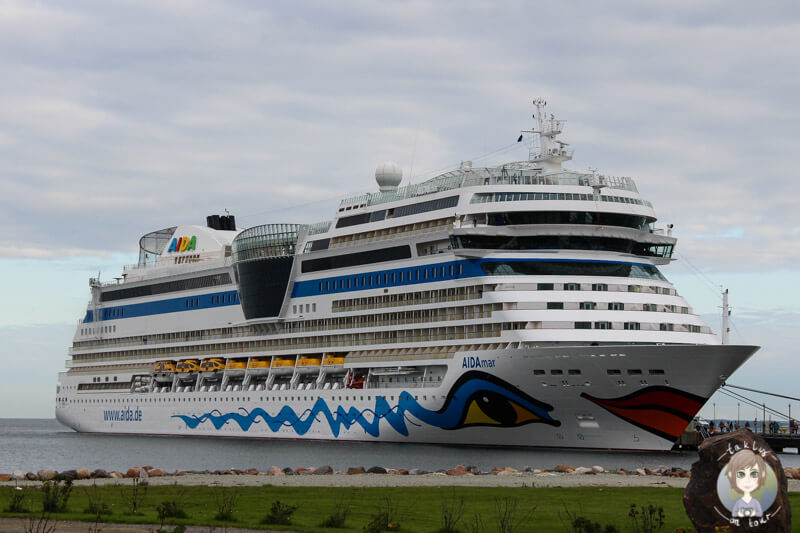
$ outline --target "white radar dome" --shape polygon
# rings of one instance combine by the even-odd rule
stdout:
[[[402,170],[399,165],[391,161],[383,163],[376,168],[375,177],[380,191],[389,191],[397,189],[402,180],[403,174]]]

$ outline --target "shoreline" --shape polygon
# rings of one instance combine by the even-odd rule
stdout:
[[[685,488],[690,478],[649,475],[623,475],[615,473],[582,474],[546,472],[537,473],[516,472],[503,475],[476,475],[470,474],[455,476],[442,473],[419,474],[414,476],[375,474],[343,475],[345,474],[277,476],[252,475],[189,474],[180,476],[156,477],[145,479],[152,486],[202,486],[247,487],[270,485],[292,487],[485,487],[533,487],[540,488],[561,487],[610,487],[614,488],[645,487]],[[75,486],[87,486],[126,485],[131,483],[130,478],[77,479],[73,482]],[[10,486],[33,487],[42,485],[40,481],[17,480],[0,482],[0,486]],[[788,492],[800,492],[800,480],[789,479]]]

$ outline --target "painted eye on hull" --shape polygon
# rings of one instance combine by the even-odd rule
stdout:
[[[463,421],[463,426],[476,425],[493,425],[507,427],[511,427],[539,419],[539,417],[531,411],[495,392],[489,391],[483,391],[470,399],[465,417]]]

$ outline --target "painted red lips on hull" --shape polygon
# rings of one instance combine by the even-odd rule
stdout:
[[[642,429],[671,441],[677,440],[696,414],[708,399],[673,388],[661,386],[651,386],[619,398],[605,399],[594,397],[586,393],[581,393],[582,397],[596,404],[622,419]]]

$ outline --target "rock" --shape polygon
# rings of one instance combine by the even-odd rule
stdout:
[[[243,475],[244,473],[245,472],[239,469],[231,468],[233,469],[230,469],[231,474],[236,475]]]
[[[38,481],[39,479],[38,475],[36,473],[28,472],[25,475],[26,480],[34,481]]]
[[[461,476],[469,474],[469,473],[466,467],[462,465],[457,465],[457,466],[451,469],[446,471],[445,473],[450,476]]]
[[[362,466],[357,466],[359,467],[348,467],[348,468],[346,472],[348,475],[366,474],[366,469]]]
[[[386,470],[388,475],[395,475],[398,473],[398,469],[388,468]]]
[[[408,469],[402,468],[397,471],[398,476],[399,475],[409,475],[410,471]]]
[[[163,469],[158,468],[154,468],[147,471],[148,476],[151,477],[163,477],[167,474],[166,473]]]
[[[254,468],[249,468],[244,471],[245,476],[246,475],[258,475],[259,473],[258,469]]]
[[[12,474],[0,474],[0,482],[5,481],[11,481]]]
[[[140,473],[142,469],[139,467],[130,467],[125,474],[124,478],[136,478],[140,477]]]
[[[102,469],[96,469],[90,474],[90,478],[95,479],[109,478],[109,476],[108,472]]]
[[[90,474],[88,470],[86,469],[78,469],[77,472],[77,479],[88,479],[90,478]]]
[[[325,465],[314,469],[313,474],[316,475],[328,475],[333,473],[333,468],[329,465]]]
[[[594,474],[594,472],[592,468],[580,466],[576,468],[573,472],[575,474]]]
[[[636,472],[636,474],[644,476],[646,473],[644,468],[637,468],[635,472]]]
[[[284,474],[287,475],[295,475],[295,474],[294,470],[289,467],[287,467],[283,469]]]
[[[142,468],[147,471],[153,469],[154,467],[150,465],[145,465],[147,466],[143,466]]]
[[[603,467],[598,465],[594,465],[593,467],[592,465],[592,471],[596,474],[602,473],[606,471],[604,469]]]
[[[26,478],[26,474],[19,470],[15,470],[17,471],[13,471],[11,475],[10,480],[25,480]]]
[[[499,467],[494,467],[490,472],[490,474],[497,474],[502,471],[503,471],[503,468]]]
[[[497,475],[511,475],[516,474],[519,472],[511,467],[505,467],[505,468],[497,472]]]
[[[309,468],[301,467],[299,467],[293,472],[297,475],[309,475],[313,473],[313,469]]]
[[[575,468],[569,465],[561,464],[554,466],[554,471],[564,473],[574,472]]]
[[[285,475],[284,471],[278,467],[273,465],[274,466],[270,466],[267,470],[267,474],[270,475],[277,476],[281,476]]]
[[[56,478],[58,474],[55,470],[50,470],[44,469],[37,472],[37,476],[38,480],[43,481],[51,481]]]
[[[699,460],[692,464],[691,473],[685,473],[690,479],[683,496],[683,502],[688,516],[698,531],[712,531],[729,527],[731,532],[750,531],[757,527],[759,532],[787,532],[791,530],[791,509],[787,493],[788,480],[778,457],[761,437],[744,428],[704,440],[698,450]],[[736,472],[759,471],[755,479],[759,489],[753,491],[753,499],[745,504]],[[747,512],[754,513],[753,517],[733,516],[733,509],[745,508]],[[755,518],[760,507],[762,518]],[[758,502],[758,507],[752,505],[754,501]]]
[[[386,474],[387,472],[388,471],[384,468],[379,466],[373,466],[367,470],[367,473],[376,474]]]
[[[139,476],[137,476],[141,479],[145,479],[149,478],[148,470],[145,468],[141,468],[139,471]]]
[[[421,469],[413,468],[415,469],[411,469],[408,471],[409,475],[421,475],[428,474],[429,472],[425,470]]]
[[[121,472],[115,471],[113,471],[109,473],[109,478],[116,479],[121,479],[125,477]]]

